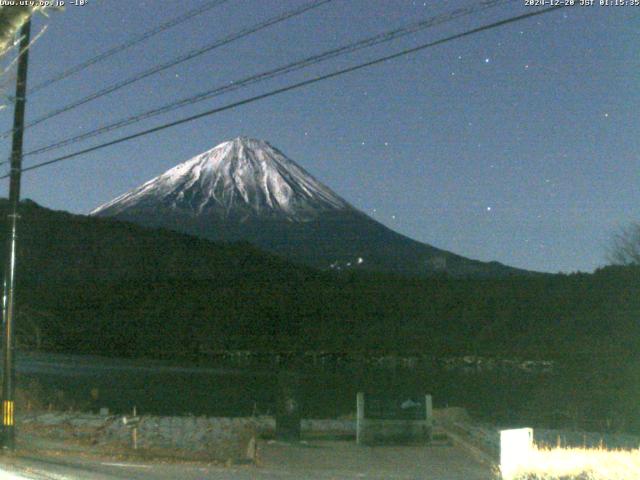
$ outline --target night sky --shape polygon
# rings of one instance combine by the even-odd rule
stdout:
[[[471,258],[497,261],[517,267],[550,272],[590,271],[605,264],[608,242],[616,229],[640,218],[640,54],[640,7],[570,7],[461,39],[374,67],[271,98],[23,175],[23,196],[50,208],[83,214],[177,164],[240,134],[267,140],[355,206],[386,225],[410,237]],[[164,103],[427,17],[478,2],[467,1],[336,0],[324,6],[223,47],[25,131],[26,151]],[[103,87],[305,2],[301,0],[230,0],[224,4],[27,98],[28,121]],[[68,6],[65,12],[36,17],[32,34],[47,29],[31,48],[29,82],[31,86],[200,4],[202,0],[88,1],[86,6]],[[267,91],[297,81],[532,10],[520,0],[392,42],[188,107],[66,149],[24,159],[26,165]],[[11,107],[0,111],[3,132],[11,127]],[[10,94],[15,72],[2,76]],[[8,156],[9,142],[5,138],[3,156]]]

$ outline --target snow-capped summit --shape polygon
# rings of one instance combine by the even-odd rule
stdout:
[[[132,209],[159,208],[196,216],[214,215],[223,218],[245,219],[251,217],[286,219],[290,221],[307,221],[328,210],[343,210],[352,208],[348,203],[267,142],[245,137],[237,137],[174,167],[161,175],[97,208],[90,214],[104,216],[114,216]]]

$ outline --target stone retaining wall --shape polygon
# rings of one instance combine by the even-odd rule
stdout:
[[[260,430],[271,428],[272,420],[267,418],[164,417],[152,416],[141,416],[137,428],[137,447],[142,452],[151,452],[163,455],[214,460],[253,461],[255,456],[255,439]],[[64,441],[72,440],[86,443],[98,448],[113,450],[130,450],[132,445],[132,428],[125,424],[122,416],[105,416],[81,413],[66,413],[52,412],[39,414],[27,414],[17,419],[18,428],[28,435]]]
[[[268,416],[230,418],[226,417],[201,417],[189,416],[181,417],[141,416],[137,428],[137,446],[142,451],[154,451],[176,456],[228,460],[253,460],[255,455],[255,438],[260,435],[272,435],[276,429],[274,417]],[[18,428],[29,435],[63,441],[71,440],[88,443],[96,447],[130,449],[132,441],[131,427],[125,424],[122,416],[114,416],[67,412],[26,413],[17,419]],[[303,432],[355,434],[355,420],[324,420],[304,419],[301,426]]]

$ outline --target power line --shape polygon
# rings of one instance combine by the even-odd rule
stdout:
[[[271,26],[319,7],[334,0],[315,0],[295,9],[291,10],[250,27],[248,27],[205,46],[191,51],[163,64],[159,65],[121,81],[117,82],[83,98],[77,101],[50,112],[25,125],[23,130],[32,127],[52,118],[118,90],[136,82],[204,54],[215,49],[226,45]],[[12,134],[12,130],[1,134],[0,138],[4,138]]]
[[[158,34],[187,21],[194,17],[214,8],[229,1],[230,0],[215,0],[210,1],[171,20],[139,35],[134,37],[123,43],[107,50],[100,54],[74,66],[30,88],[28,93],[31,94],[48,87],[81,71],[112,56],[138,44]]]
[[[564,5],[559,5],[498,21],[438,40],[362,63],[303,81],[262,94],[229,104],[178,120],[91,147],[69,154],[23,168],[23,172],[37,169],[74,158],[78,156],[92,152],[150,134],[244,105],[323,81],[372,66],[452,41],[495,28],[544,14],[564,7]],[[2,175],[0,179],[8,178],[8,175]]]
[[[60,141],[26,152],[25,156],[40,154],[85,140],[174,110],[179,108],[197,103],[250,85],[286,74],[341,56],[366,48],[385,43],[464,16],[477,13],[506,3],[510,3],[515,0],[484,0],[478,4],[431,17],[396,29],[378,34],[338,48],[329,50],[264,72],[240,79],[170,103],[163,106],[121,119],[115,122],[84,133],[69,137]]]

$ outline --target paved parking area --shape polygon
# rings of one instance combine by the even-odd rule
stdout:
[[[352,441],[319,440],[291,444],[269,441],[260,441],[258,465],[221,466],[189,463],[151,462],[97,459],[86,455],[41,455],[31,452],[9,458],[0,459],[0,478],[21,479],[59,480],[86,479],[104,480],[123,479],[138,480],[157,479],[166,480],[179,478],[183,480],[280,480],[302,479],[317,480],[361,479],[382,480],[492,480],[496,478],[491,468],[478,462],[464,450],[444,442],[428,446],[400,446],[368,447],[358,446]]]
[[[420,479],[447,480],[487,480],[496,478],[489,467],[480,463],[462,449],[447,442],[435,443],[430,446],[423,445],[413,446],[377,446],[373,447],[359,446],[352,441],[315,441],[293,445],[267,442],[261,449],[264,468],[300,474],[299,478],[322,479],[381,479],[397,480]]]

